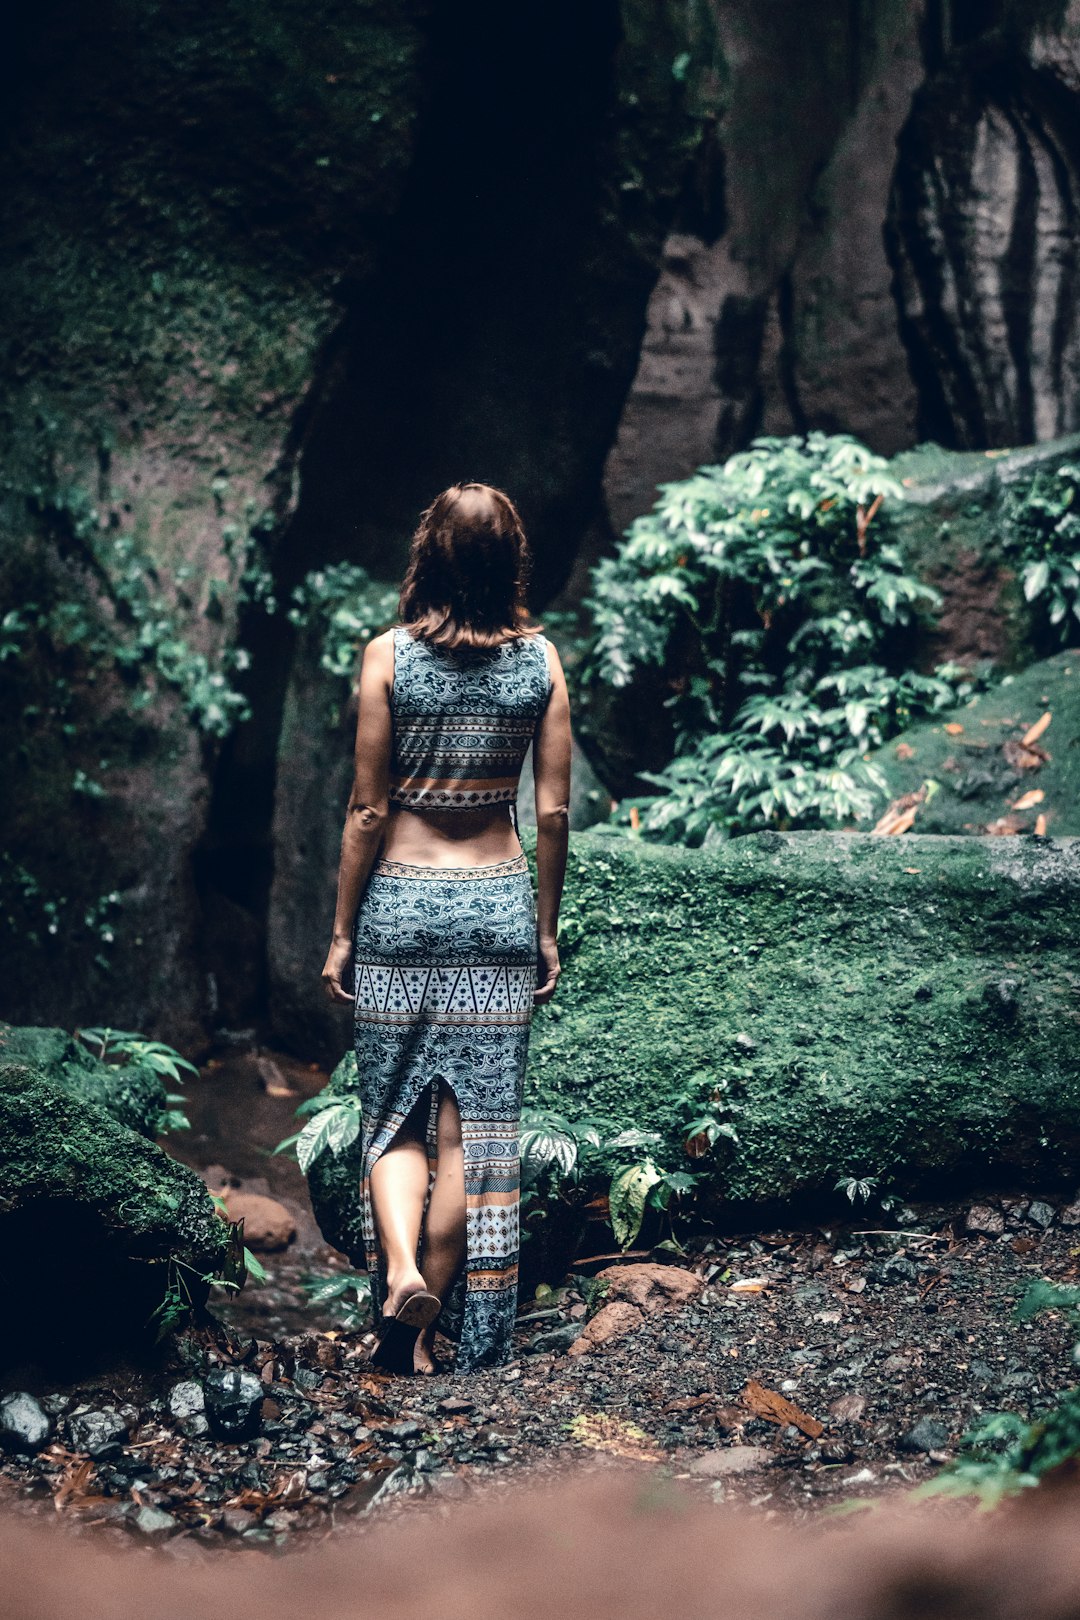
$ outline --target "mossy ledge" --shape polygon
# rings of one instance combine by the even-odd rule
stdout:
[[[873,1176],[904,1191],[947,1176],[955,1180],[1012,1172],[1064,1178],[1075,1174],[1080,1127],[1080,840],[759,833],[705,853],[584,831],[571,838],[562,925],[562,977],[557,997],[534,1017],[526,1102],[574,1114],[595,1113],[663,1133],[656,1157],[684,1169],[685,1091],[702,1104],[713,1086],[724,1088],[719,1113],[735,1127],[738,1141],[721,1138],[708,1161],[718,1201],[774,1201],[831,1190],[841,1175]]]
[[[62,1074],[52,1079],[22,1063],[0,1062],[0,1295],[10,1304],[11,1330],[3,1336],[0,1364],[24,1361],[79,1368],[150,1343],[147,1321],[166,1293],[171,1261],[182,1262],[194,1296],[205,1298],[204,1274],[222,1270],[229,1235],[197,1174],[78,1094],[67,1092]]]
[[[868,834],[758,833],[709,851],[654,845],[613,833],[585,831],[571,835],[560,935],[563,973],[556,998],[534,1014],[525,1102],[576,1117],[593,1114],[661,1133],[653,1157],[666,1168],[703,1169],[716,1216],[735,1205],[793,1206],[833,1192],[840,1176],[877,1176],[881,1192],[1021,1175],[1073,1184],[1080,1138],[1080,838],[874,837]],[[327,1154],[313,1166],[310,1190],[324,1235],[362,1264],[356,1148],[336,1160]],[[686,1126],[716,1089],[716,1113],[737,1132],[691,1165],[684,1148]],[[334,1080],[343,1092],[355,1083],[348,1056]],[[523,839],[535,880],[535,830],[523,828]]]

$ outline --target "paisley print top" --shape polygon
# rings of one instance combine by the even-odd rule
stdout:
[[[516,803],[520,772],[537,724],[552,690],[544,635],[511,639],[495,649],[449,651],[413,637],[406,625],[394,627],[394,674],[391,696],[393,739],[389,783],[389,801],[408,808],[468,810],[500,802]]]

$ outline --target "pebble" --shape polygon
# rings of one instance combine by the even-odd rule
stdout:
[[[17,1391],[6,1394],[0,1402],[0,1443],[6,1450],[33,1453],[40,1449],[48,1439],[51,1431],[51,1419],[40,1403],[29,1393]]]
[[[949,1437],[948,1431],[941,1422],[929,1417],[922,1417],[899,1440],[899,1445],[903,1450],[913,1452],[928,1452],[939,1450],[947,1445]]]
[[[251,1438],[258,1432],[261,1421],[261,1407],[264,1391],[261,1381],[252,1373],[237,1367],[216,1368],[208,1374],[203,1386],[207,1417],[214,1432],[223,1439],[236,1440]]]
[[[145,1534],[156,1534],[170,1531],[178,1528],[178,1521],[166,1511],[145,1504],[139,1510],[134,1519],[135,1527]]]
[[[716,1478],[763,1469],[771,1464],[774,1456],[769,1449],[761,1446],[732,1446],[712,1449],[692,1459],[688,1465],[688,1471],[698,1477]]]
[[[202,1385],[197,1380],[185,1380],[173,1386],[167,1397],[167,1410],[186,1437],[194,1437],[207,1433],[208,1425],[205,1410],[205,1398]]]
[[[965,1222],[965,1230],[969,1233],[991,1235],[999,1235],[1005,1231],[1005,1222],[1003,1213],[987,1205],[976,1204],[969,1209]]]
[[[1051,1206],[1042,1200],[1033,1200],[1029,1206],[1026,1218],[1044,1230],[1050,1227],[1054,1220],[1056,1214]]]
[[[96,1461],[119,1455],[128,1434],[128,1424],[123,1416],[114,1408],[104,1408],[100,1410],[72,1414],[67,1421],[68,1434],[74,1451],[86,1453]]]

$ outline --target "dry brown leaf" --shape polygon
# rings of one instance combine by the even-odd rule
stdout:
[[[922,869],[913,867],[905,867],[903,870],[905,874],[913,875],[921,873]]]
[[[1014,810],[1019,811],[1029,809],[1042,802],[1046,796],[1044,790],[1038,789],[1032,789],[1024,794],[1009,807]]]
[[[729,1292],[747,1294],[760,1293],[765,1291],[768,1285],[767,1280],[759,1278],[737,1280],[729,1285]]]
[[[1030,747],[1039,740],[1051,723],[1052,717],[1052,712],[1048,710],[1025,733],[1021,740],[1023,746]]]
[[[1017,835],[1024,831],[1026,824],[1022,816],[1010,815],[998,818],[987,824],[984,830],[985,834],[992,836],[1010,836]]]
[[[1009,738],[1002,744],[1002,753],[1007,763],[1016,770],[1034,770],[1049,762],[1050,754],[1040,746],[1029,747],[1014,738]]]
[[[962,724],[955,722],[945,723],[943,728],[946,733],[952,736],[963,735],[964,728]]]
[[[742,1402],[757,1416],[781,1426],[792,1424],[811,1439],[817,1439],[824,1431],[824,1425],[814,1418],[805,1413],[782,1395],[763,1386],[756,1380],[752,1379],[747,1382],[741,1396]]]
[[[902,795],[892,802],[872,830],[872,835],[885,836],[895,836],[907,831],[913,823],[918,807],[926,800],[927,792],[925,785],[916,790]]]
[[[1045,813],[1040,813],[1036,819],[1034,831],[1035,836],[1041,837],[1045,837],[1047,832],[1047,818]]]

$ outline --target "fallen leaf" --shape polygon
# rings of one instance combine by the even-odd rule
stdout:
[[[955,722],[950,722],[945,724],[943,728],[946,733],[950,735],[955,736],[963,734],[964,728],[962,724]]]
[[[621,1457],[644,1461],[656,1461],[661,1455],[660,1450],[638,1426],[603,1413],[578,1414],[567,1426],[570,1439],[591,1449],[608,1452]]]
[[[1048,710],[1025,733],[1021,740],[1024,747],[1031,747],[1043,735],[1050,725],[1052,718],[1052,712]]]
[[[1034,831],[1035,836],[1041,837],[1045,837],[1047,832],[1047,818],[1045,813],[1040,813],[1036,819]]]
[[[1002,745],[1002,752],[1006,761],[1012,768],[1022,770],[1034,770],[1049,762],[1050,756],[1044,748],[1027,746],[1015,738],[1009,738]]]
[[[811,1439],[817,1439],[824,1431],[824,1425],[804,1412],[778,1392],[771,1390],[752,1379],[747,1382],[741,1396],[742,1402],[757,1416],[781,1426],[792,1424]]]
[[[994,836],[1007,836],[1016,835],[1024,831],[1025,823],[1022,817],[1012,815],[999,818],[987,824],[984,830],[987,835]]]
[[[1017,800],[1013,802],[1010,808],[1016,811],[1029,809],[1041,803],[1045,798],[1045,791],[1041,789],[1032,789],[1025,793]]]
[[[905,874],[912,875],[918,874],[922,872],[922,868],[906,867],[903,870]]]
[[[750,1294],[764,1292],[768,1285],[767,1280],[760,1278],[752,1278],[738,1280],[729,1285],[729,1292]]]
[[[924,802],[927,796],[927,791],[925,785],[915,791],[904,794],[892,802],[881,818],[872,830],[872,835],[885,836],[897,836],[907,831],[913,824],[918,807]]]

